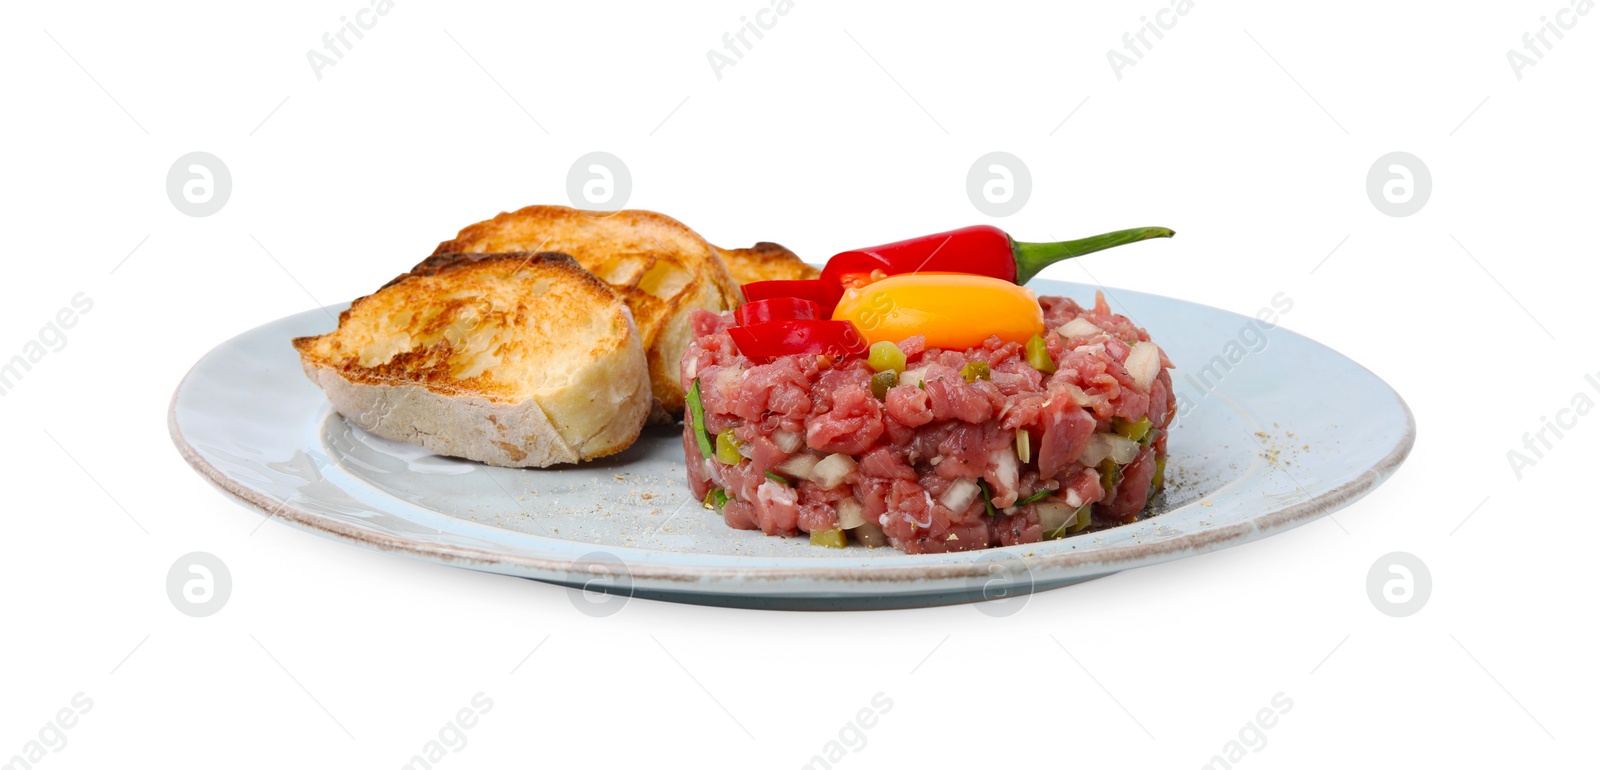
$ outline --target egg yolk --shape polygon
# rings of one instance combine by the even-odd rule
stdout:
[[[912,273],[890,276],[862,286],[846,289],[831,318],[852,321],[868,342],[886,341],[897,342],[916,335],[925,335],[927,347],[962,350],[979,345],[992,334],[1003,340],[1023,344],[1044,330],[1042,311],[1033,291],[1001,279],[962,273]]]

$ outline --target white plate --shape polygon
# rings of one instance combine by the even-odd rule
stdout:
[[[804,538],[779,538],[730,528],[688,495],[679,432],[652,429],[625,453],[593,463],[545,470],[504,469],[430,455],[415,447],[379,439],[346,424],[305,376],[289,338],[327,332],[341,307],[309,311],[256,328],[221,345],[199,361],[176,390],[168,419],[179,452],[203,475],[235,499],[287,523],[344,541],[456,566],[657,599],[736,606],[807,609],[886,608],[966,602],[1042,590],[1242,543],[1307,522],[1349,504],[1377,486],[1401,464],[1414,442],[1414,420],[1402,399],[1372,372],[1316,342],[1278,327],[1259,338],[1246,330],[1254,320],[1208,306],[1118,289],[1115,308],[1146,327],[1178,367],[1173,376],[1182,411],[1169,436],[1168,489],[1154,501],[1151,515],[1134,523],[1051,542],[959,554],[908,555],[889,548],[837,550],[811,546]],[[1093,300],[1092,287],[1042,280],[1029,285],[1039,293]]]

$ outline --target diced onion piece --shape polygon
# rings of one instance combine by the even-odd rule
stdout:
[[[1031,438],[1030,434],[1026,428],[1018,428],[1016,431],[1015,441],[1016,453],[1019,460],[1025,464],[1031,461]]]
[[[1115,434],[1107,433],[1102,435],[1109,448],[1108,457],[1119,465],[1126,465],[1132,462],[1137,456],[1141,448],[1140,443]]]
[[[877,523],[867,522],[861,526],[851,530],[857,541],[869,548],[889,546],[890,542],[883,529]]]
[[[1098,433],[1090,436],[1081,454],[1076,458],[1077,462],[1089,467],[1095,467],[1109,455],[1110,449],[1108,443],[1103,439],[1103,435]]]
[[[1034,509],[1038,517],[1044,539],[1050,540],[1062,537],[1070,526],[1076,523],[1077,517],[1077,508],[1058,502],[1041,502],[1034,505]]]
[[[994,470],[993,475],[994,480],[991,491],[991,498],[998,498],[1014,494],[1019,478],[1019,463],[1014,453],[999,449],[990,451]]]
[[[814,480],[814,467],[819,463],[819,458],[812,454],[803,452],[792,456],[775,467],[777,471],[786,475],[801,479]]]
[[[784,430],[775,430],[771,438],[777,446],[783,451],[787,453],[794,453],[800,448],[803,442],[803,435],[796,432]]]
[[[899,384],[919,386],[923,383],[925,376],[928,367],[925,366],[902,373],[899,377]]]
[[[1130,440],[1114,433],[1097,433],[1091,436],[1083,452],[1076,461],[1086,466],[1095,467],[1108,458],[1120,465],[1131,463],[1137,456],[1142,446],[1137,442]]]
[[[1133,346],[1124,364],[1130,375],[1141,390],[1148,391],[1161,370],[1159,348],[1152,342],[1140,341]]]
[[[979,487],[974,480],[967,478],[958,478],[950,484],[939,499],[940,504],[952,511],[958,512],[965,511],[979,494]]]
[[[866,521],[862,514],[862,505],[852,497],[841,498],[835,505],[840,529],[850,530],[865,525]]]
[[[1075,405],[1082,407],[1087,407],[1093,405],[1093,400],[1087,393],[1077,386],[1071,383],[1063,383],[1064,388],[1072,398]]]
[[[1072,320],[1058,328],[1058,334],[1065,338],[1086,337],[1101,333],[1102,329],[1086,319],[1080,317]]]
[[[726,394],[737,388],[738,382],[741,378],[744,370],[736,365],[719,369],[713,379],[713,386],[719,394]]]
[[[832,489],[840,485],[847,476],[855,470],[856,464],[852,458],[844,454],[835,453],[828,456],[815,464],[812,469],[813,480],[824,489]]]

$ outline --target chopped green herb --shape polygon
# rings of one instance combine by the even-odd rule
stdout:
[[[716,454],[705,426],[705,416],[698,378],[696,378],[686,396],[686,402],[689,407],[692,423],[692,429],[695,435],[701,454],[709,460]]]
[[[789,487],[792,483],[784,477],[769,470],[765,472],[765,476],[769,479]]]
[[[1037,502],[1049,496],[1054,490],[1046,488],[1039,490],[1025,498],[1018,501],[1017,505],[1023,505]]]
[[[703,502],[705,508],[720,512],[722,508],[728,501],[728,496],[724,490],[713,487],[706,496]]]
[[[978,479],[976,482],[985,505],[986,515],[993,516],[997,514],[997,510],[992,501],[991,493],[987,484],[983,479]]]

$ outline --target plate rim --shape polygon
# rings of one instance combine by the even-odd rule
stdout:
[[[722,594],[721,579],[738,580],[747,591],[752,583],[779,586],[797,581],[813,583],[807,594],[824,587],[841,590],[866,586],[991,579],[996,558],[1020,560],[1033,580],[1055,581],[1089,576],[1156,564],[1250,542],[1328,514],[1358,500],[1392,475],[1406,461],[1416,441],[1416,418],[1405,400],[1388,382],[1358,362],[1308,336],[1289,332],[1334,354],[1368,374],[1387,389],[1406,418],[1403,432],[1384,457],[1354,479],[1310,498],[1246,520],[1163,540],[1131,543],[1101,549],[1067,550],[1041,554],[1017,546],[972,551],[970,560],[938,564],[918,563],[916,554],[903,559],[877,560],[866,566],[706,566],[623,560],[629,580],[684,592]],[[290,315],[251,328],[212,347],[188,369],[174,390],[167,411],[169,433],[180,455],[197,473],[234,500],[271,518],[280,518],[295,527],[371,549],[492,572],[555,581],[578,575],[581,558],[556,557],[410,539],[303,509],[241,484],[206,459],[186,438],[179,423],[178,406],[192,375],[211,354],[259,328],[294,316]],[[1136,291],[1159,299],[1197,305],[1222,313],[1239,314],[1186,300]],[[596,543],[590,552],[615,552],[606,545]],[[338,304],[319,308],[328,312]]]

